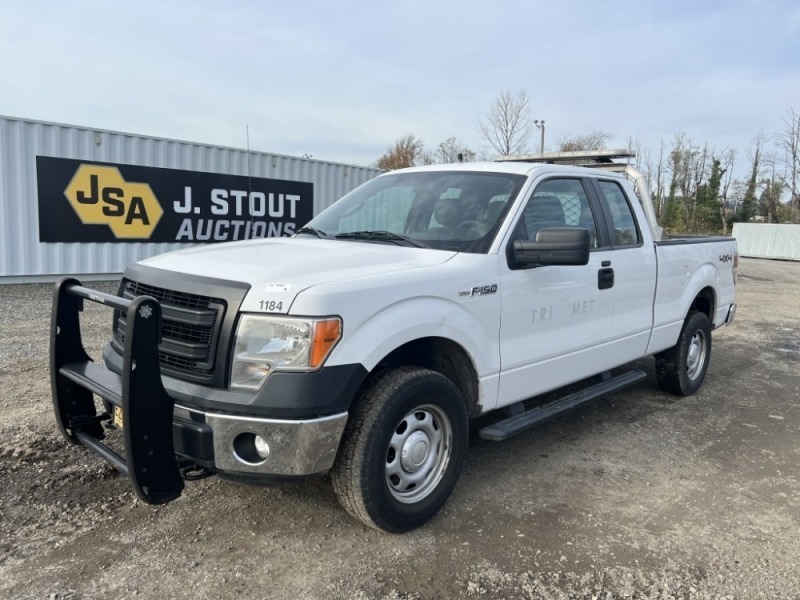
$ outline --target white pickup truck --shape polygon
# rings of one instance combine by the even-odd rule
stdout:
[[[711,356],[711,330],[732,322],[738,253],[732,238],[661,239],[646,186],[635,187],[619,170],[640,178],[628,164],[610,162],[626,154],[597,152],[580,155],[547,154],[498,162],[438,165],[390,172],[369,181],[322,212],[292,238],[273,238],[197,247],[148,259],[128,267],[117,296],[91,290],[69,277],[56,284],[52,319],[51,378],[57,423],[68,440],[88,446],[128,476],[142,500],[161,504],[179,497],[186,481],[214,474],[234,481],[258,483],[330,473],[336,494],[346,510],[369,526],[392,532],[408,531],[430,520],[444,504],[457,482],[467,449],[470,419],[494,411],[496,419],[480,428],[481,437],[500,441],[558,414],[646,378],[643,371],[616,369],[649,354],[655,356],[658,385],[680,396],[694,393],[704,380]],[[103,351],[103,367],[92,361],[82,347],[78,314],[85,299],[115,308],[112,339]],[[571,389],[545,402],[535,398],[569,385]],[[563,161],[588,163],[588,167],[550,163]]]

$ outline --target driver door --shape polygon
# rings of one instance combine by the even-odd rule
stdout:
[[[516,239],[535,240],[539,230],[548,227],[581,227],[589,229],[591,244],[589,264],[581,266],[542,266],[531,268],[516,268],[510,258],[501,264],[502,313],[500,337],[501,361],[498,407],[540,394],[605,370],[605,345],[612,337],[612,316],[613,286],[605,288],[600,275],[612,251],[602,221],[602,214],[589,181],[579,177],[556,177],[546,179],[537,185],[520,214],[508,243],[509,253]]]

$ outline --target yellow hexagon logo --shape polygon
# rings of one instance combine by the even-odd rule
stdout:
[[[108,225],[117,239],[149,239],[164,211],[148,183],[126,182],[116,167],[82,164],[76,172],[64,193],[76,213],[84,224],[93,225]]]

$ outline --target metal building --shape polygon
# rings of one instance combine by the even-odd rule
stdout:
[[[134,261],[199,242],[290,234],[340,197],[381,172],[371,168],[68,125],[0,116],[0,283],[53,279],[63,274],[90,275],[118,274]],[[156,221],[161,229],[172,227],[169,234],[153,234]]]

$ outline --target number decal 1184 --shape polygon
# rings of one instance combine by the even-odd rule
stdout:
[[[283,303],[282,301],[266,300],[260,300],[260,306],[261,310],[266,311],[281,311]]]

